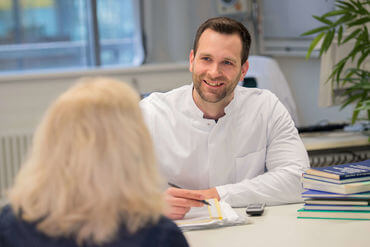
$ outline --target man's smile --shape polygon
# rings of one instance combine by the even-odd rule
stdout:
[[[209,86],[214,87],[219,87],[225,84],[222,82],[212,82],[204,80],[202,81]]]

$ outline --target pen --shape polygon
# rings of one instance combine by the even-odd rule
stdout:
[[[202,203],[207,205],[210,206],[211,206],[211,204],[205,200],[198,200],[194,199],[195,201],[202,202]],[[175,188],[182,189],[181,187],[172,183],[168,182],[168,185]]]

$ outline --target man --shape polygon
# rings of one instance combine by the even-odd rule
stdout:
[[[204,206],[198,200],[216,198],[224,200],[232,206],[245,206],[250,203],[265,202],[270,205],[300,201],[301,190],[300,176],[304,168],[309,167],[307,154],[288,111],[273,94],[266,90],[245,88],[236,85],[242,80],[247,72],[249,65],[247,60],[251,41],[249,33],[241,23],[225,17],[208,19],[199,27],[195,39],[193,49],[190,53],[190,64],[189,69],[192,73],[193,85],[187,85],[173,90],[167,93],[153,93],[140,103],[155,145],[160,168],[168,181],[185,189],[169,187],[165,193],[169,207],[166,213],[171,219],[180,219],[194,206]]]

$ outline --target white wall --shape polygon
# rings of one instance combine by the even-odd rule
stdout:
[[[3,76],[0,77],[0,134],[8,133],[10,134],[22,132],[29,132],[34,130],[48,106],[54,99],[64,91],[79,78],[83,76],[111,76],[126,82],[135,88],[138,92],[142,93],[154,91],[167,91],[171,89],[191,82],[191,75],[186,64],[162,64],[160,65],[148,65],[135,68],[125,69],[112,69],[83,71],[53,74]]]
[[[148,65],[140,67],[127,69],[116,69],[94,70],[75,72],[61,73],[57,74],[5,76],[0,77],[0,133],[15,133],[33,130],[39,121],[49,104],[79,78],[83,76],[111,76],[127,82],[141,93],[156,91],[167,91],[171,89],[191,82],[191,75],[186,64],[162,64],[160,65]],[[303,58],[291,57],[279,57],[275,58],[287,79],[292,91],[293,96],[297,105],[298,115],[301,125],[308,125],[315,124],[322,120],[336,121],[337,122],[346,121],[350,118],[351,114],[350,108],[339,112],[339,107],[321,108],[317,106],[318,99],[319,59],[311,59],[307,61]]]
[[[188,0],[186,1],[179,0],[145,0],[145,26],[148,37],[148,55],[147,62],[166,62],[187,61],[197,27],[204,21],[209,18],[217,15],[215,0]],[[340,111],[338,106],[334,107],[322,108],[318,107],[318,90],[319,84],[320,62],[318,58],[312,58],[307,61],[302,57],[288,57],[274,56],[278,63],[289,83],[298,108],[298,114],[301,125],[310,125],[315,124],[322,120],[328,120],[334,122],[348,121],[351,116],[351,107]],[[256,50],[256,40],[252,41],[252,55]],[[249,30],[253,30],[252,25],[248,25]],[[244,24],[250,24],[247,20]]]
[[[286,77],[292,91],[293,96],[297,105],[298,115],[301,125],[309,125],[316,124],[321,121],[340,122],[347,121],[345,122],[350,122],[352,107],[348,107],[340,111],[340,106],[324,107],[319,107],[318,104],[319,80],[320,68],[320,60],[317,58],[312,58],[308,60],[302,57],[275,57],[281,69]]]
[[[34,129],[50,102],[67,88],[78,78],[82,76],[94,76],[99,75],[112,76],[131,83],[139,92],[160,91],[165,91],[190,82],[191,76],[187,69],[186,62],[190,51],[197,26],[206,19],[217,14],[213,0],[190,0],[186,1],[180,0],[144,0],[144,24],[148,45],[148,55],[147,60],[151,65],[142,66],[138,68],[124,69],[108,69],[92,70],[44,75],[28,75],[0,76],[0,133],[10,133]],[[284,73],[291,87],[292,93],[297,105],[298,114],[301,125],[314,124],[321,120],[327,119],[331,121],[344,121],[350,117],[350,108],[340,112],[338,107],[326,108],[321,108],[317,106],[319,70],[319,59],[306,60],[302,57],[275,57]]]

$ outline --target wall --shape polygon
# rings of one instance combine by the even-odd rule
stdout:
[[[39,121],[42,115],[50,103],[80,77],[85,76],[111,76],[127,82],[141,93],[156,91],[167,91],[171,89],[191,82],[191,75],[186,64],[162,64],[160,65],[148,65],[140,67],[127,69],[115,69],[93,70],[63,73],[38,75],[6,76],[0,77],[0,133],[14,133],[33,130]],[[308,125],[315,124],[322,120],[334,121],[339,122],[344,121],[348,121],[351,115],[351,108],[345,109],[339,112],[339,106],[324,108],[318,107],[318,103],[319,70],[320,64],[319,59],[311,59],[307,61],[303,58],[295,57],[275,57],[287,80],[290,85],[294,99],[297,105],[298,115],[301,125]]]
[[[150,65],[127,69],[111,69],[91,70],[52,74],[32,75],[0,76],[0,133],[9,133],[32,129],[36,126],[45,110],[52,100],[67,88],[78,78],[82,76],[93,76],[100,75],[111,76],[121,79],[130,83],[141,93],[152,91],[165,91],[190,82],[191,76],[187,69],[186,62],[190,51],[197,26],[206,19],[217,14],[216,8],[213,0],[190,0],[186,1],[180,0],[143,0],[144,6],[144,26],[147,42],[147,61]],[[307,61],[302,57],[275,57],[279,64],[289,83],[298,108],[298,114],[301,125],[315,124],[321,120],[344,121],[350,117],[350,108],[340,112],[339,107],[321,108],[317,106],[319,70],[319,59],[311,59]]]
[[[125,81],[135,88],[138,92],[143,93],[154,91],[167,91],[171,89],[191,82],[191,75],[186,64],[162,64],[160,65],[148,65],[135,68],[123,69],[115,69],[93,70],[51,74],[3,76],[0,77],[0,134],[8,133],[9,134],[32,131],[37,125],[49,104],[79,78],[83,76],[110,76]]]
[[[301,125],[311,125],[319,123],[320,121],[341,122],[345,121],[349,123],[351,116],[353,107],[350,106],[340,111],[340,106],[324,107],[319,107],[318,104],[319,80],[320,70],[320,60],[317,58],[312,58],[308,60],[302,57],[275,57],[289,84],[297,106],[298,115]]]
[[[204,0],[200,1],[194,0],[156,0],[154,5],[154,0],[144,0],[145,6],[145,28],[148,35],[148,56],[147,61],[152,62],[187,61],[197,27],[201,23],[206,19],[217,15],[215,0]],[[324,108],[318,107],[318,96],[320,65],[320,60],[313,58],[307,61],[302,57],[292,57],[274,56],[278,63],[291,87],[292,93],[297,105],[299,118],[301,125],[310,125],[326,120],[337,122],[348,121],[351,115],[351,108],[346,108],[340,112],[339,106]],[[256,41],[252,42],[252,54],[256,54]],[[253,30],[250,24],[247,29]],[[243,24],[249,24],[247,19]],[[315,4],[321,4],[318,0]],[[324,6],[328,6],[325,1]]]

